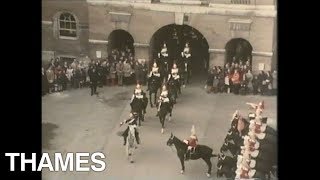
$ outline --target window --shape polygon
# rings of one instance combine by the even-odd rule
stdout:
[[[76,38],[77,36],[77,23],[75,18],[72,14],[68,13],[62,13],[59,18],[59,33],[60,37],[67,37]]]

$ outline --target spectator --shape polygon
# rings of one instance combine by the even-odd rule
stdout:
[[[118,80],[118,85],[121,86],[123,85],[123,74],[124,72],[123,71],[124,69],[122,61],[119,61],[116,65],[116,69]]]
[[[90,78],[90,83],[91,93],[91,97],[93,94],[97,94],[96,90],[97,90],[98,81],[99,77],[97,71],[96,72],[96,67],[92,67],[92,68],[88,70],[88,74]]]
[[[109,61],[107,61],[105,67],[106,82],[106,85],[109,86],[111,82],[111,78],[110,69],[111,65]]]
[[[112,86],[116,85],[116,66],[115,68],[116,64],[117,63],[112,63],[110,67],[110,71],[111,85]]]
[[[124,80],[124,84],[126,85],[129,85],[131,80],[132,70],[131,66],[127,61],[126,59],[124,62],[123,68],[124,74],[124,78],[123,76]]]
[[[245,78],[247,85],[248,91],[251,92],[253,91],[253,85],[252,84],[253,76],[251,72],[251,70],[247,70],[249,71],[245,74]]]
[[[66,70],[66,74],[68,81],[72,86],[73,83],[73,69],[70,64]]]
[[[266,91],[266,95],[271,95],[272,93],[272,83],[273,81],[272,76],[270,71],[269,70],[266,74],[266,87],[267,85]]]
[[[53,84],[54,86],[55,75],[53,70],[53,66],[51,65],[48,69],[46,73],[48,81],[49,94],[50,93],[52,92]]]
[[[143,68],[142,64],[138,61],[136,61],[135,68],[136,82],[136,84],[142,84],[143,80]]]
[[[224,87],[226,88],[224,88],[227,93],[230,93],[230,81],[229,74],[226,73],[224,79]]]
[[[232,83],[232,90],[234,94],[239,94],[240,84],[240,75],[237,69],[235,69],[231,79]]]
[[[44,70],[43,66],[42,69],[42,96],[47,94],[48,92],[49,94],[49,85],[46,73]]]
[[[84,81],[80,79],[82,78],[81,74],[81,71],[79,67],[77,66],[75,70],[73,72],[73,87],[75,88],[79,88],[81,87],[81,83]]]
[[[211,93],[212,91],[213,84],[214,78],[214,68],[211,68],[208,73],[208,75],[205,88],[207,89],[207,93]]]
[[[272,74],[272,79],[273,79],[272,84],[272,88],[273,90],[272,89],[273,93],[271,94],[276,95],[277,93],[277,72],[275,69]]]
[[[258,77],[259,76],[253,76],[252,84],[253,92],[254,95],[258,94],[259,90],[259,85],[260,87],[259,83],[260,84]]]

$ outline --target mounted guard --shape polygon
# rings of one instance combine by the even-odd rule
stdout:
[[[182,63],[183,70],[182,68],[183,75],[182,73],[183,77],[183,85],[185,88],[185,84],[188,83],[189,83],[189,81],[191,74],[190,63],[191,65],[191,52],[190,50],[189,43],[186,43],[184,49],[182,53],[181,51],[181,55],[183,59],[183,65]]]
[[[171,72],[168,77],[168,82],[172,79],[175,81],[176,87],[178,90],[179,94],[181,94],[180,81],[179,69],[177,67],[176,63],[174,63],[172,68],[171,71]]]
[[[144,116],[142,115],[146,113],[146,109],[148,101],[148,97],[147,99],[145,92],[141,89],[141,85],[139,84],[137,84],[137,85],[132,96],[130,104],[133,113],[134,112],[138,112],[140,118],[139,119],[139,125],[141,124],[140,120],[143,121],[144,121]]]
[[[157,115],[155,116],[159,116],[159,112],[162,104],[165,103],[169,103],[170,105],[169,93],[165,85],[163,85],[162,88],[160,96],[158,102],[159,102],[157,111]]]
[[[140,144],[139,131],[138,133],[137,127],[137,123],[139,116],[137,112],[132,112],[134,113],[130,113],[130,118],[120,123],[120,126],[124,125],[122,124],[127,124],[128,122],[128,127],[126,129],[123,133],[122,135],[124,139],[124,144],[122,145],[126,145],[127,141],[127,137],[129,132],[129,130],[134,130],[134,135],[136,139],[137,144]]]
[[[160,88],[161,84],[161,80],[160,76],[159,69],[156,62],[154,62],[151,72],[149,73],[148,82],[148,87],[147,91],[149,91],[150,104],[152,108],[153,107],[153,103],[152,100],[151,95],[154,94],[154,103],[157,99],[157,93]]]
[[[167,78],[169,70],[169,63],[168,50],[166,44],[167,43],[164,43],[162,48],[160,52],[158,53],[158,57],[160,60],[161,74],[165,80]]]
[[[189,160],[191,155],[195,153],[195,150],[197,146],[198,139],[195,132],[195,128],[193,124],[191,131],[191,135],[188,140],[184,140],[183,142],[185,142],[188,146],[187,153],[186,151],[185,159],[186,161]]]

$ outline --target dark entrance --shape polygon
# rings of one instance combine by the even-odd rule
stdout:
[[[130,49],[133,55],[134,55],[134,40],[132,36],[127,31],[119,29],[120,30],[115,30],[111,32],[108,38],[108,49],[107,47],[108,54],[111,54],[111,51],[114,49],[116,49],[120,51],[125,49],[128,48]]]
[[[158,54],[161,50],[163,43],[165,42],[167,46],[168,50],[169,57],[169,61],[173,62],[180,58],[181,58],[181,53],[184,48],[186,43],[188,42],[190,47],[192,58],[191,67],[192,65],[192,76],[204,75],[207,71],[206,72],[209,62],[209,51],[208,53],[209,46],[207,41],[204,37],[199,31],[192,27],[187,25],[181,25],[171,24],[161,28],[154,33],[151,39],[150,46],[150,51],[151,59],[150,63],[152,63],[158,58]],[[150,64],[151,68],[152,64]]]
[[[248,59],[251,67],[252,63],[252,51],[253,49],[251,45],[247,40],[240,38],[236,38],[231,40],[226,44],[225,48],[226,52],[226,63],[232,64],[230,63],[234,62],[239,64],[241,62],[246,63],[246,62]]]

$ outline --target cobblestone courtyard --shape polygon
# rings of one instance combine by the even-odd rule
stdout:
[[[205,174],[207,167],[203,160],[185,162],[186,170],[184,175],[180,174],[180,163],[175,151],[166,145],[171,132],[180,139],[187,138],[190,134],[191,125],[194,124],[199,138],[199,144],[204,144],[213,148],[214,152],[218,153],[229,128],[232,115],[237,109],[246,116],[250,108],[244,103],[249,102],[256,103],[264,99],[266,109],[264,113],[268,118],[268,124],[276,128],[277,114],[277,101],[276,96],[239,96],[231,94],[207,94],[201,85],[191,85],[183,90],[173,111],[173,117],[171,122],[166,122],[165,134],[160,134],[161,126],[159,120],[155,115],[157,110],[148,106],[147,113],[140,129],[142,143],[136,151],[134,157],[135,163],[131,164],[127,161],[122,139],[116,134],[126,127],[119,128],[119,122],[127,118],[129,114],[129,103],[134,86],[124,87],[106,87],[98,89],[99,96],[90,96],[90,88],[66,91],[58,94],[51,94],[42,98],[42,125],[43,151],[51,153],[56,152],[103,152],[106,156],[107,169],[102,172],[55,172],[43,171],[43,180],[97,180],[114,179],[118,180],[145,179],[208,179]],[[213,167],[211,179],[216,179],[217,158],[212,158]]]

